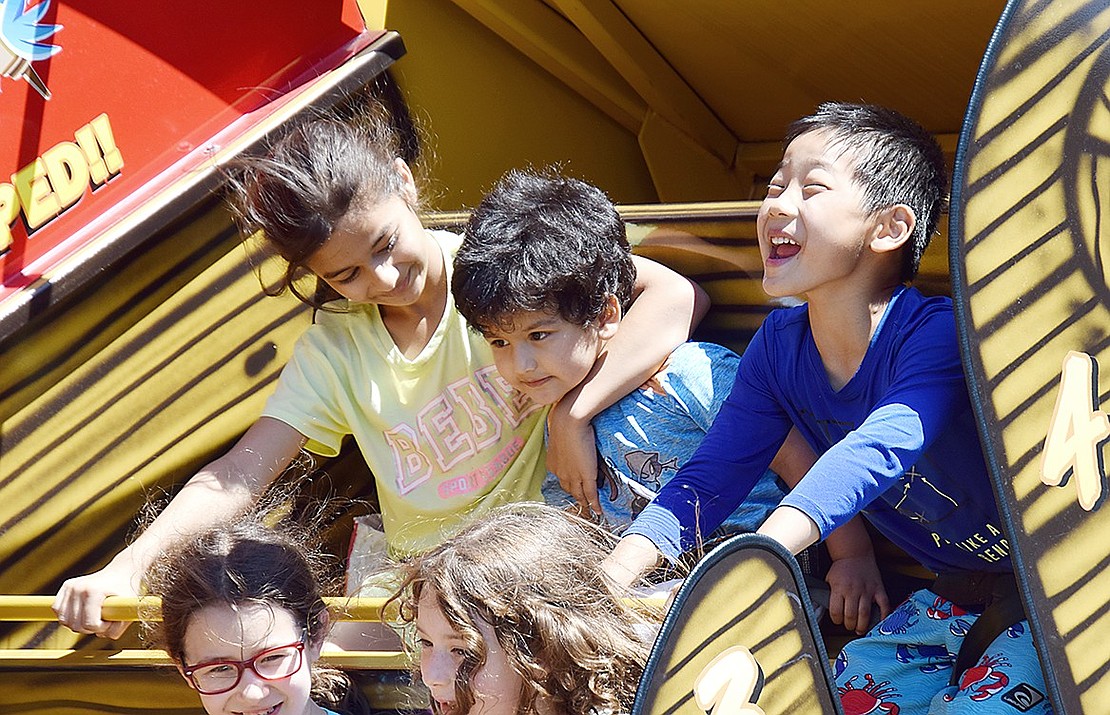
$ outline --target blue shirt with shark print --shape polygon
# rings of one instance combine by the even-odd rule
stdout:
[[[741,360],[734,352],[717,344],[689,342],[678,347],[652,379],[595,417],[593,421],[599,457],[599,498],[606,523],[617,532],[622,531],[692,456],[716,417],[732,386]],[[766,469],[742,504],[725,517],[716,536],[755,531],[786,494],[785,484],[771,471]],[[549,473],[543,489],[545,499],[550,505],[567,506],[574,501],[560,486],[556,477]]]

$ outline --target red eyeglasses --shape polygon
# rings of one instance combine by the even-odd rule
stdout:
[[[230,691],[238,685],[246,668],[250,668],[259,677],[266,680],[277,680],[291,676],[301,668],[305,644],[303,639],[295,643],[268,649],[257,654],[251,659],[243,661],[233,661],[229,660],[213,661],[184,667],[183,672],[185,676],[199,693],[210,695],[218,694]]]

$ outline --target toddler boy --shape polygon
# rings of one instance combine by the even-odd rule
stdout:
[[[515,389],[540,404],[555,404],[571,392],[607,357],[606,344],[616,336],[624,309],[630,301],[639,263],[631,256],[624,223],[610,200],[600,189],[575,179],[517,171],[508,173],[474,210],[453,267],[452,288],[459,312],[490,341],[497,370]],[[696,451],[734,382],[741,358],[720,345],[691,342],[680,345],[646,384],[629,387],[629,394],[592,418],[599,457],[601,517],[612,529],[623,530]],[[874,600],[887,613],[888,601],[862,524],[852,524],[830,539],[830,615],[833,621],[863,632]],[[785,487],[775,472],[796,483],[816,458],[801,439],[793,439],[770,468],[761,470],[750,490],[699,539],[690,540],[682,550],[691,550],[725,534],[754,531],[785,495]],[[573,500],[550,473],[543,492],[549,504],[568,505]]]
[[[484,334],[492,348],[497,369],[513,388],[539,404],[552,405],[576,388],[605,356],[605,344],[615,336],[624,310],[632,299],[637,267],[629,249],[623,220],[602,190],[576,179],[514,170],[504,176],[473,212],[454,264],[452,287],[456,305],[471,327]],[[592,419],[599,456],[599,501],[608,527],[622,530],[692,455],[732,385],[740,359],[734,352],[716,344],[687,342],[675,350],[653,378]],[[723,519],[725,531],[754,531],[787,492],[774,473],[764,470],[746,501]],[[574,501],[551,474],[543,491],[547,502],[566,506]]]

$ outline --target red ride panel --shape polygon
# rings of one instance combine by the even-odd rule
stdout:
[[[146,199],[205,160],[214,136],[226,142],[228,126],[250,127],[244,116],[349,59],[381,34],[367,32],[355,0],[164,0],[157,2],[86,0],[0,0],[0,302],[37,279]]]

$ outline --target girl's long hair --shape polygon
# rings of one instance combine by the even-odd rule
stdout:
[[[310,274],[305,265],[351,211],[365,210],[402,191],[403,181],[394,164],[403,148],[390,116],[382,106],[373,104],[357,115],[343,119],[320,116],[305,120],[271,144],[261,155],[237,159],[227,167],[230,207],[243,234],[260,233],[265,251],[279,256],[285,263],[284,273],[276,284],[263,283],[267,295],[279,295],[288,290],[297,298],[315,308],[321,308],[324,300],[302,289],[302,279]]]
[[[553,706],[555,712],[577,715],[627,711],[631,706],[648,655],[659,614],[633,608],[600,569],[600,561],[611,551],[615,538],[597,526],[552,507],[521,503],[499,508],[433,550],[406,563],[399,595],[402,622],[416,622],[421,595],[429,591],[468,646],[454,686],[460,712],[467,712],[476,701],[469,681],[485,661],[486,651],[477,622],[490,623],[512,667],[524,680],[519,712],[532,713],[540,697]]]

